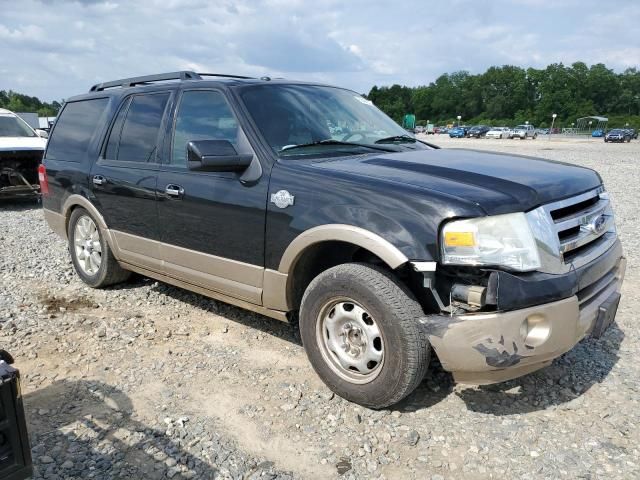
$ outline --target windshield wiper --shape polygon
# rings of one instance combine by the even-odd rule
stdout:
[[[415,143],[416,139],[408,135],[397,135],[395,136],[391,136],[382,138],[375,141],[375,144],[394,143]]]
[[[374,145],[357,143],[353,142],[347,142],[331,139],[325,139],[321,140],[302,144],[292,145],[288,145],[279,150],[278,154],[279,153],[286,151],[295,149],[311,147],[321,145],[334,145],[351,146],[367,148],[380,151],[391,152],[396,152],[388,148],[381,147]]]

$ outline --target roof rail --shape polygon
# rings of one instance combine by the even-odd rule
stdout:
[[[204,76],[223,77],[227,78],[246,79],[253,79],[256,77],[253,77],[237,75],[219,74],[215,73],[202,73],[200,72],[196,75]]]
[[[98,91],[102,91],[109,88],[118,87],[131,87],[137,85],[155,82],[173,80],[178,80],[182,81],[189,80],[199,80],[203,79],[200,75],[192,71],[180,71],[176,72],[128,78],[93,85],[90,90],[91,92]]]

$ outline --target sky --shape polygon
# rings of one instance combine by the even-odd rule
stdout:
[[[366,94],[373,85],[427,85],[443,73],[463,70],[479,74],[491,66],[507,64],[539,68],[555,62],[603,63],[617,71],[640,64],[640,8],[637,0],[510,0],[383,1],[371,0],[0,0],[0,90],[13,90],[48,101],[59,100],[87,91],[94,83],[127,77],[179,70],[287,78],[335,84]]]

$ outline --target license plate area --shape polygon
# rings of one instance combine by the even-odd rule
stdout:
[[[616,315],[621,296],[619,292],[615,292],[606,300],[601,304],[598,310],[598,315],[593,329],[591,335],[595,338],[600,338],[614,320]]]

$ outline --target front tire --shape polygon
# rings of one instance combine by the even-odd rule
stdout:
[[[300,309],[300,330],[303,344],[313,368],[326,385],[337,394],[348,400],[370,408],[382,408],[395,404],[411,393],[426,375],[430,357],[430,347],[417,319],[424,315],[420,305],[404,287],[388,271],[368,265],[352,263],[336,266],[322,273],[313,280],[305,292]]]
[[[97,222],[85,208],[77,208],[72,213],[69,221],[68,232],[69,248],[75,270],[84,283],[94,288],[99,288],[125,281],[130,276],[130,272],[122,269],[113,255]]]

